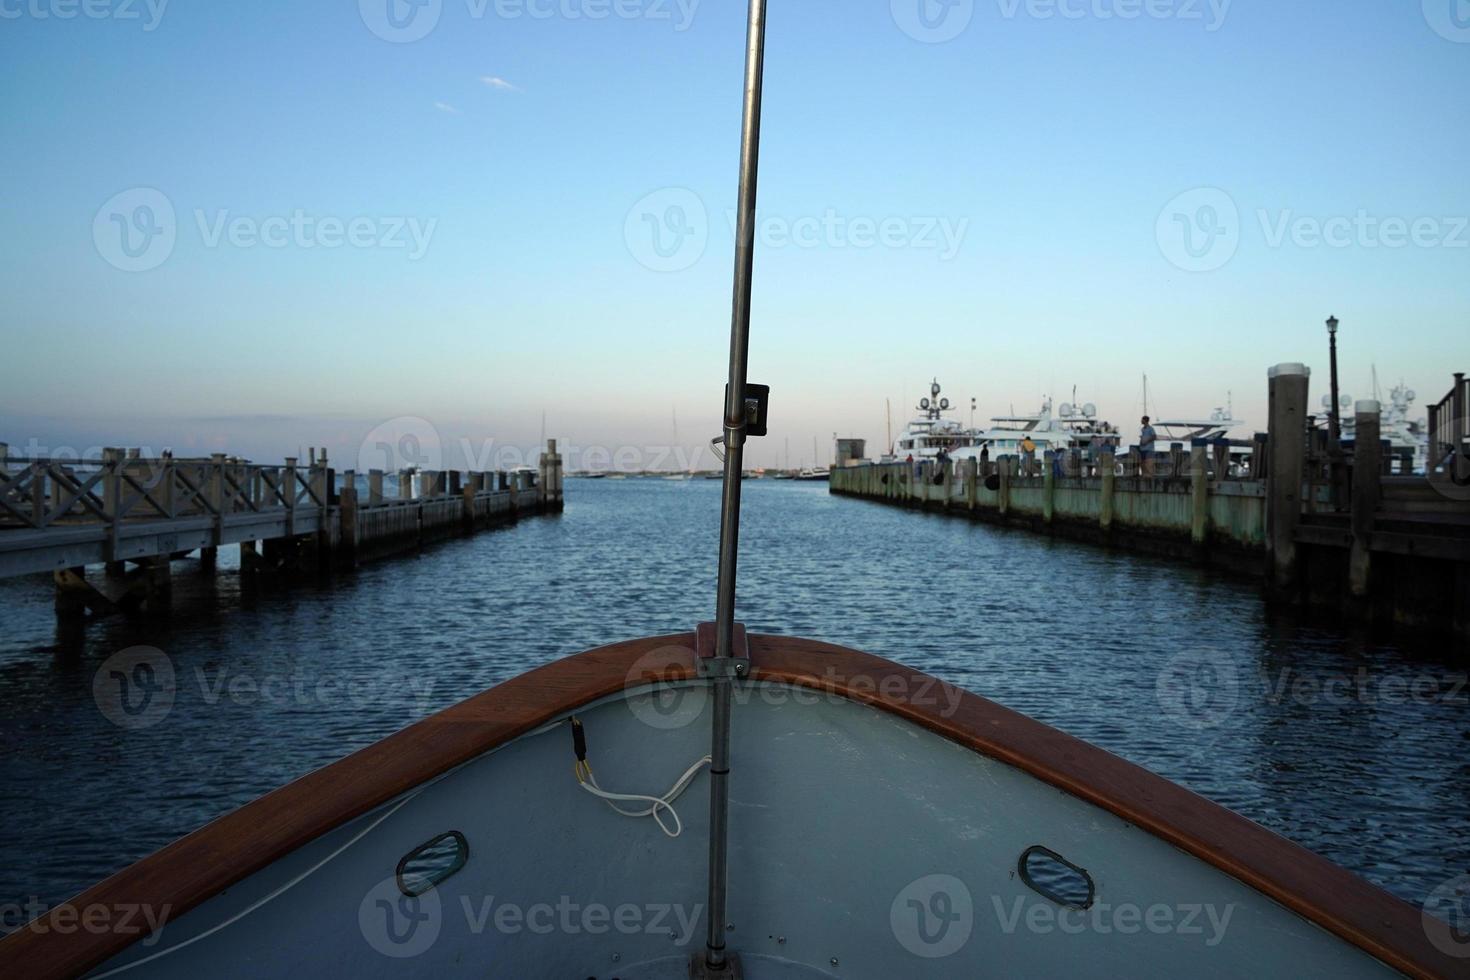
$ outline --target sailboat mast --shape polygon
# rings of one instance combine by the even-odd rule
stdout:
[[[725,460],[722,499],[715,630],[717,663],[732,664],[743,448],[746,437],[746,392],[759,150],[766,0],[749,0],[739,166],[739,181],[728,381],[724,425]],[[713,695],[710,808],[708,926],[704,964],[707,974],[726,973],[729,964],[725,947],[730,750],[731,676],[721,671],[712,678]]]

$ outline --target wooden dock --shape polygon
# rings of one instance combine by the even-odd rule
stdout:
[[[512,472],[402,471],[391,475],[375,470],[364,475],[332,469],[324,453],[303,466],[293,457],[278,465],[260,465],[216,453],[208,459],[142,458],[135,450],[107,449],[99,460],[82,462],[12,456],[0,442],[0,578],[49,571],[56,581],[58,613],[68,615],[138,606],[155,609],[167,605],[170,561],[198,551],[206,567],[213,568],[218,548],[237,544],[246,573],[355,566],[358,562],[417,547],[427,540],[466,533],[524,515],[558,511],[563,507],[562,461],[551,439],[536,469]],[[85,567],[103,564],[113,582],[88,580]]]
[[[1160,554],[1259,575],[1275,597],[1339,609],[1348,617],[1470,637],[1470,469],[1465,421],[1470,385],[1458,374],[1452,392],[1431,412],[1431,473],[1415,475],[1378,439],[1380,408],[1377,402],[1356,403],[1356,440],[1349,450],[1331,446],[1307,412],[1308,368],[1286,363],[1269,371],[1270,429],[1245,445],[1201,442],[1158,454],[1152,476],[1144,476],[1139,454],[1090,460],[1076,450],[1026,468],[1018,457],[937,463],[862,463],[832,470],[830,491],[903,506],[931,509],[1113,547]]]

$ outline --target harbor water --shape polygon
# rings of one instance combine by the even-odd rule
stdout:
[[[528,668],[613,640],[687,630],[713,614],[719,487],[716,481],[568,479],[566,512],[443,543],[319,582],[246,586],[226,553],[212,578],[176,562],[172,615],[162,620],[95,620],[81,636],[59,634],[46,576],[0,581],[0,697],[6,705],[0,773],[0,899],[5,929],[254,797]],[[753,631],[801,635],[847,645],[900,661],[1007,705],[1160,773],[1306,846],[1416,904],[1446,880],[1470,870],[1470,697],[1464,660],[1431,644],[1390,643],[1267,608],[1255,582],[1184,565],[828,495],[825,484],[750,480],[745,485],[739,618]],[[94,696],[94,680],[110,657],[138,646],[154,647],[173,676],[171,705],[147,718],[119,718]]]

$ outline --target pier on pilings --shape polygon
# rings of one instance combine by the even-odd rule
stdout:
[[[1120,457],[1106,451],[1094,459],[1077,449],[1064,454],[1059,475],[1050,464],[1028,472],[1021,458],[963,459],[939,467],[934,461],[850,464],[831,470],[830,492],[900,506],[940,511],[994,524],[1126,550],[1159,555],[1256,577],[1273,601],[1325,609],[1360,622],[1470,641],[1470,448],[1462,411],[1470,402],[1470,385],[1458,374],[1451,393],[1431,409],[1431,458],[1428,473],[1418,473],[1380,439],[1380,405],[1367,401],[1356,404],[1356,438],[1351,449],[1330,447],[1307,412],[1310,369],[1290,362],[1268,370],[1269,431],[1237,443],[1205,442],[1171,446],[1147,475],[1136,450]]]
[[[359,563],[418,548],[425,543],[538,514],[560,512],[564,499],[561,457],[550,440],[536,467],[509,472],[399,471],[391,496],[382,471],[336,473],[324,452],[311,451],[306,467],[293,457],[278,466],[253,464],[221,453],[202,459],[144,458],[138,451],[109,448],[95,462],[21,457],[0,442],[0,577],[50,572],[55,582],[57,615],[65,619],[127,611],[166,613],[171,593],[170,561],[198,551],[201,572],[214,573],[219,547],[238,546],[242,576],[288,576],[353,568]]]

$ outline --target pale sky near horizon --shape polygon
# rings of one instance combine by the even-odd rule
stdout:
[[[728,333],[744,3],[700,0],[340,0],[327,3],[202,4],[159,0],[0,0],[0,293],[0,438],[14,450],[125,445],[239,453],[265,462],[320,444],[346,467],[382,432],[425,434],[445,446],[444,466],[499,446],[532,447],[544,432],[574,446],[637,447],[646,464],[677,435],[687,458],[718,432]],[[1144,372],[1155,414],[1196,415],[1232,400],[1248,431],[1264,428],[1266,367],[1301,360],[1313,367],[1313,404],[1327,384],[1325,317],[1340,316],[1343,391],[1366,398],[1375,365],[1384,394],[1401,377],[1419,392],[1416,417],[1470,364],[1470,17],[1468,0],[1262,2],[1256,0],[771,0],[750,379],[773,385],[771,435],[750,445],[750,465],[805,462],[837,432],[883,443],[886,399],[897,431],[936,374],[963,419],[1034,409],[1043,397],[1093,402],[1126,432],[1136,428]]]

